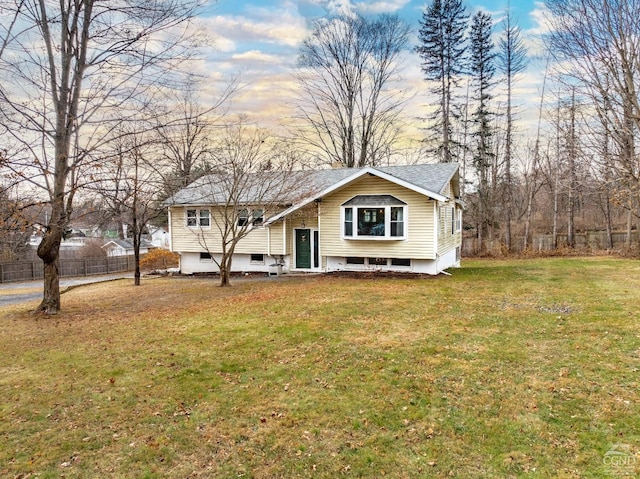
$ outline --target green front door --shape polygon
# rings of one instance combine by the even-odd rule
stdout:
[[[311,268],[311,246],[310,229],[295,229],[296,264],[296,268]]]

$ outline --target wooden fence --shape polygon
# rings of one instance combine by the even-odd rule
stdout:
[[[59,269],[61,277],[88,276],[133,271],[135,268],[135,261],[133,256],[120,256],[118,257],[109,257],[74,259],[60,259]],[[43,279],[43,264],[41,260],[35,260],[33,261],[24,261],[5,263],[0,263],[0,283]]]
[[[577,233],[575,236],[575,244],[576,248],[590,248],[594,250],[607,250],[607,233],[598,231],[596,232]],[[531,251],[552,251],[554,247],[552,235],[534,235],[530,244]],[[464,238],[462,254],[465,256],[475,256],[480,250],[477,239],[473,238]],[[613,232],[612,236],[613,248],[622,248],[626,245],[627,239],[626,232]],[[500,253],[504,245],[500,240],[493,240],[484,242],[484,251],[489,252]],[[513,240],[512,252],[522,252],[524,243],[523,238],[518,237]],[[568,242],[568,238],[566,234],[557,234],[557,241],[558,247],[562,247],[566,246]],[[631,244],[638,244],[638,234],[634,230],[631,235]]]

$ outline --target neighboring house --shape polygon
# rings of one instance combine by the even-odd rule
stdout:
[[[169,246],[169,235],[168,231],[164,228],[150,226],[148,229],[149,233],[146,237],[150,238],[150,243],[155,247],[167,249]]]
[[[75,233],[62,240],[60,244],[60,250],[73,251],[79,250],[83,248],[92,238],[84,236],[85,235]],[[38,231],[30,236],[29,245],[36,249],[39,245],[42,240],[42,236]]]
[[[252,214],[262,215],[245,238],[238,243],[233,259],[233,272],[272,272],[274,264],[280,264],[283,272],[392,271],[438,274],[447,268],[460,267],[462,208],[459,198],[459,176],[457,164],[440,164],[319,170],[298,173],[309,194],[293,199],[283,197],[275,211],[263,211],[258,203]],[[171,250],[180,254],[181,273],[217,272],[218,268],[211,258],[220,256],[220,234],[215,221],[216,210],[226,201],[209,193],[216,178],[205,177],[185,188],[168,200]]]
[[[109,241],[101,247],[107,252],[107,256],[123,256],[134,255],[134,246],[131,242],[124,240],[118,239],[114,239]],[[148,253],[149,248],[154,247],[147,242],[143,240],[140,245],[140,255]]]

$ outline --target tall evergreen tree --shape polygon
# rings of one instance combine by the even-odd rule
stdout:
[[[512,243],[511,227],[513,212],[513,192],[512,169],[513,139],[513,123],[514,119],[512,93],[516,75],[524,71],[527,65],[527,58],[526,49],[521,38],[519,26],[512,24],[510,5],[508,2],[506,15],[498,45],[497,63],[500,71],[504,76],[507,90],[505,145],[504,171],[505,177],[504,199],[505,213],[505,240],[507,249],[511,251]]]
[[[447,162],[456,161],[455,144],[453,138],[453,125],[457,117],[458,109],[455,103],[455,91],[458,87],[465,69],[465,38],[468,16],[461,0],[432,0],[431,4],[426,6],[420,22],[419,37],[419,45],[415,48],[421,59],[421,68],[426,80],[434,83],[429,90],[440,98],[436,109],[431,119],[435,121],[431,127],[436,146],[434,150],[442,161]]]
[[[495,57],[494,46],[491,38],[492,26],[492,19],[488,13],[480,11],[472,18],[470,34],[470,41],[471,57],[470,68],[473,84],[473,95],[476,107],[473,116],[475,130],[473,134],[476,141],[474,152],[473,161],[478,177],[478,197],[479,201],[478,238],[481,246],[485,227],[492,222],[491,213],[493,204],[493,196],[490,185],[490,173],[494,158],[492,139],[493,133],[491,123],[493,115],[490,109],[490,104],[493,97],[491,90],[494,84],[493,79],[495,72]]]

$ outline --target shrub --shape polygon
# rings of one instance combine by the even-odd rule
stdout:
[[[164,249],[154,249],[149,251],[140,262],[141,269],[151,270],[164,269],[174,267],[178,267],[179,263],[179,255],[168,250]]]

